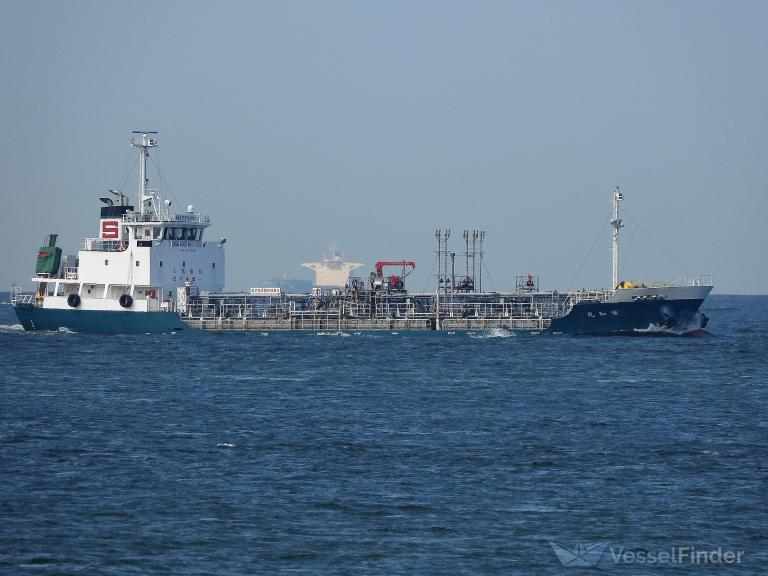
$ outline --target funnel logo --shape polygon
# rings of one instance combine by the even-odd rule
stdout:
[[[101,237],[105,239],[114,239],[118,238],[119,225],[117,220],[103,220],[102,223],[101,230],[102,234]]]
[[[596,565],[601,558],[608,544],[602,543],[587,544],[580,541],[573,548],[551,541],[549,543],[563,566],[568,567],[591,567]]]

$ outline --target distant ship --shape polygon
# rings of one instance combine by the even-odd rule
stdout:
[[[315,275],[314,286],[320,288],[342,288],[347,286],[350,273],[354,270],[360,268],[364,264],[353,262],[348,262],[344,261],[342,252],[338,250],[334,244],[331,244],[320,262],[306,263],[302,263],[301,265],[314,271]]]

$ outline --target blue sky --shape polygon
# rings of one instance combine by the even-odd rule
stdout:
[[[179,205],[194,204],[215,221],[211,236],[228,238],[228,289],[241,289],[278,275],[306,276],[298,263],[316,259],[331,241],[370,270],[377,259],[412,259],[418,263],[410,288],[424,289],[434,260],[434,228],[451,227],[458,253],[462,228],[485,228],[490,287],[509,289],[515,274],[538,273],[545,288],[559,289],[607,286],[610,281],[610,245],[607,224],[612,187],[619,184],[625,192],[624,279],[672,280],[684,271],[714,273],[718,293],[768,293],[767,241],[762,222],[768,206],[768,80],[766,76],[768,3],[760,2],[141,2],[44,2],[0,1],[0,106],[3,130],[0,153],[2,186],[0,286],[26,282],[33,272],[36,249],[46,232],[59,232],[65,252],[75,252],[84,236],[96,236],[99,202],[104,190],[120,186],[134,194],[136,173],[123,183],[134,154],[128,143],[131,129],[158,129],[160,145],[155,158]],[[576,273],[602,227],[602,235],[577,278]]]

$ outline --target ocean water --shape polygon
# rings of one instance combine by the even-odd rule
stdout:
[[[768,297],[713,296],[704,304],[713,336],[706,338],[644,338],[556,337],[490,332],[471,335],[190,333],[162,336],[112,336],[21,332],[7,303],[0,306],[0,574],[309,574],[768,574]],[[663,553],[686,561],[690,547],[714,563],[670,562]],[[722,561],[727,552],[740,553],[738,563]]]

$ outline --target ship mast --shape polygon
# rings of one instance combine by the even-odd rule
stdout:
[[[610,223],[613,228],[612,241],[612,280],[611,289],[615,290],[619,282],[619,234],[620,230],[623,226],[623,222],[619,217],[619,207],[620,203],[623,199],[623,195],[617,186],[614,191],[613,196],[613,216]]]
[[[151,136],[158,133],[155,131],[131,131],[135,135],[132,139],[131,144],[139,150],[139,175],[140,179],[139,186],[139,198],[140,214],[144,215],[146,210],[145,205],[147,201],[152,199],[152,195],[148,193],[147,185],[148,181],[146,166],[146,162],[149,155],[149,149],[157,146],[157,139]]]

